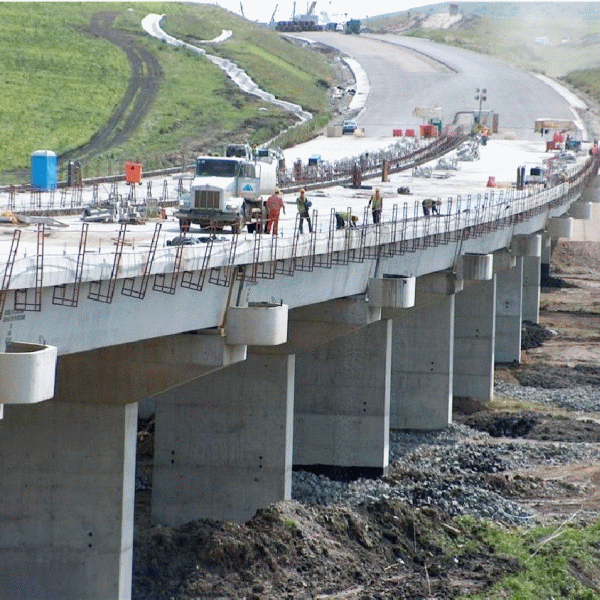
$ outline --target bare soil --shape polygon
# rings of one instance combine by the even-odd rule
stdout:
[[[471,593],[484,593],[494,582],[522,568],[514,558],[496,554],[478,539],[477,530],[450,523],[448,516],[433,509],[419,509],[390,499],[353,510],[346,507],[309,507],[293,501],[279,503],[259,511],[250,521],[240,524],[198,520],[175,530],[150,526],[149,507],[150,490],[138,492],[135,552],[134,597],[140,599],[336,599],[389,599],[452,598]],[[557,333],[538,347],[525,350],[521,366],[498,369],[497,378],[524,385],[559,387],[589,383],[600,388],[600,355],[597,342],[600,337],[600,314],[595,314],[600,280],[600,244],[561,243],[554,254],[553,274],[577,287],[543,289],[540,322]],[[581,523],[591,522],[600,510],[600,466],[589,462],[565,466],[525,467],[518,471],[482,474],[482,485],[535,511],[542,522],[555,523],[577,517]],[[490,443],[508,438],[522,445],[553,441],[574,444],[600,444],[600,420],[594,415],[553,410],[547,407],[520,409],[472,405],[470,409],[455,413],[454,419],[492,435]],[[140,473],[152,468],[152,420],[142,423],[140,434]],[[571,573],[582,577],[591,590],[600,590],[600,574],[571,565]],[[481,550],[454,555],[447,550],[456,544]],[[420,476],[391,467],[389,477],[416,477]]]

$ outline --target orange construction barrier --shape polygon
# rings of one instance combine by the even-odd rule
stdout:
[[[393,129],[393,135],[394,137],[398,137],[402,136],[402,129]]]
[[[406,129],[405,134],[406,137],[415,137],[415,133],[414,129]]]
[[[493,176],[489,176],[487,184],[487,187],[496,187],[495,177]]]

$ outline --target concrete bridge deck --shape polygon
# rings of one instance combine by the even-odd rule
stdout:
[[[399,174],[379,184],[385,197],[383,223],[374,226],[364,212],[368,191],[335,187],[311,196],[318,215],[315,234],[295,235],[293,195],[287,197],[289,213],[280,225],[281,236],[219,234],[216,241],[189,246],[166,246],[167,239],[180,234],[175,220],[165,220],[153,251],[154,224],[116,229],[114,225],[91,224],[85,251],[80,250],[81,221],[65,217],[66,228],[22,230],[8,282],[5,274],[0,335],[6,351],[0,354],[0,400],[5,406],[0,426],[0,552],[11,569],[0,571],[0,600],[15,600],[25,590],[70,600],[130,597],[138,403],[152,397],[156,419],[152,509],[154,522],[175,526],[200,517],[242,521],[270,502],[291,498],[291,467],[351,469],[367,475],[384,473],[388,468],[390,428],[439,429],[451,422],[453,396],[464,396],[486,401],[492,398],[494,363],[520,361],[521,320],[538,321],[540,271],[549,266],[552,243],[571,234],[574,219],[589,217],[591,201],[598,202],[597,157],[584,153],[566,170],[564,183],[545,189],[541,185],[512,190],[517,167],[537,164],[546,155],[535,145],[494,140],[481,149],[481,161],[461,164],[454,177],[422,179]],[[335,230],[328,215],[348,206],[360,216],[359,228]],[[9,266],[17,227],[4,226],[0,254]],[[426,197],[442,198],[442,215],[423,217],[419,202]],[[408,185],[413,196],[398,196],[393,190]],[[489,177],[511,186],[488,189]]]

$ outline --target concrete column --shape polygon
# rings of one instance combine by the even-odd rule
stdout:
[[[543,285],[544,280],[548,280],[551,276],[551,258],[553,249],[556,244],[557,240],[553,240],[546,235],[542,235],[541,256],[541,285]]]
[[[454,318],[455,294],[441,295],[427,304],[418,303],[419,307],[408,309],[393,319],[393,326],[390,423],[391,429],[440,429],[446,427],[452,420]]]
[[[520,362],[521,352],[522,300],[523,290],[523,257],[518,257],[514,268],[500,272],[496,275],[497,279],[496,318],[495,349],[495,362],[500,363]]]
[[[496,282],[495,277],[489,281],[475,282],[463,289],[455,298],[454,333],[454,363],[453,396],[471,398],[487,402],[493,400],[494,352],[495,328]]]
[[[540,283],[541,285],[541,260],[543,244],[543,236],[539,234],[532,235],[514,235],[511,241],[511,248],[516,257],[521,256],[523,259],[523,275],[522,318],[535,323],[539,322]]]
[[[523,320],[539,323],[540,290],[541,276],[541,257],[524,256],[523,259],[523,283],[522,316]]]
[[[96,600],[100,599],[129,600],[131,592],[137,404],[120,405],[65,403],[51,401],[23,406],[6,405],[0,432],[0,554],[2,561],[0,572],[0,600],[31,600],[37,598],[59,598],[63,600]]]
[[[157,397],[156,410],[152,514],[155,521],[172,526],[177,526],[195,519],[204,518],[223,520],[245,521],[253,516],[258,508],[291,497],[291,487],[295,356],[291,355],[251,355],[246,360],[176,388]]]
[[[294,465],[356,467],[369,473],[376,474],[387,472],[389,457],[390,357],[391,353],[391,321],[386,319],[367,326],[351,334],[297,356],[296,399],[294,450]]]

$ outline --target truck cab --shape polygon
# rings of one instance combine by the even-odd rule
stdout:
[[[179,208],[174,217],[179,218],[181,231],[187,230],[191,224],[198,224],[203,228],[211,227],[217,229],[221,229],[226,226],[231,226],[234,233],[239,233],[243,227],[252,217],[252,209],[262,207],[261,193],[271,193],[276,185],[276,164],[262,161],[250,160],[244,157],[219,157],[199,156],[196,161],[195,173],[188,193],[183,197]]]

